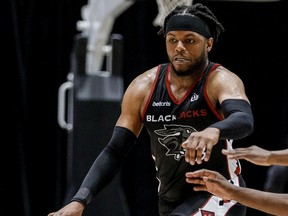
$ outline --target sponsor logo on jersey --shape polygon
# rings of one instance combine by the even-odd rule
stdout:
[[[192,95],[190,100],[191,102],[196,101],[199,99],[199,95],[195,93],[192,94],[194,95]]]
[[[166,107],[171,106],[171,102],[168,101],[164,102],[161,101],[157,102],[153,101],[152,105],[153,107],[157,107],[168,106]]]

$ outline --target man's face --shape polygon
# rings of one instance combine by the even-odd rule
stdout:
[[[169,59],[172,64],[174,69],[177,74],[182,75],[191,74],[194,70],[201,69],[206,62],[208,57],[208,52],[211,50],[213,39],[207,39],[203,36],[195,32],[189,31],[169,31],[166,36],[166,48]]]

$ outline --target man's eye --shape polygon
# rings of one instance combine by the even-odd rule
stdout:
[[[195,41],[191,39],[187,39],[186,42],[187,43],[193,43]]]
[[[176,41],[176,40],[172,38],[169,40],[171,43],[175,43]]]

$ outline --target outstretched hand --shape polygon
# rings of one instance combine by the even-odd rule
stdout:
[[[68,204],[56,212],[49,213],[48,216],[82,216],[83,211],[84,209],[84,205],[78,202],[75,202],[75,201]]]
[[[182,143],[182,146],[185,150],[185,160],[192,165],[197,164],[201,164],[203,160],[205,162],[209,161],[212,150],[214,146],[219,140],[220,133],[219,129],[215,128],[207,128],[202,131],[196,132],[192,132],[188,138],[187,139],[187,140]]]
[[[230,194],[232,194],[236,186],[235,186],[229,182],[226,178],[219,173],[214,171],[203,169],[192,172],[187,172],[186,175],[186,180],[188,183],[195,184],[194,189],[196,191],[206,191],[225,200],[231,200],[231,198]]]
[[[248,161],[257,165],[268,166],[272,165],[268,162],[270,151],[266,150],[254,145],[252,145],[252,146],[244,148],[236,148],[232,150],[224,150],[223,148],[222,153],[227,156],[228,156],[228,159],[244,159]]]

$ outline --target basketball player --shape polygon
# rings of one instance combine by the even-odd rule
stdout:
[[[237,75],[220,64],[209,61],[208,54],[224,29],[215,16],[207,7],[201,4],[196,4],[192,6],[178,6],[165,18],[163,27],[159,32],[165,39],[169,63],[159,65],[145,72],[134,79],[128,87],[124,95],[121,107],[121,113],[116,124],[110,141],[94,162],[82,183],[81,187],[69,204],[49,216],[81,216],[84,209],[91,201],[113,178],[121,166],[143,127],[147,129],[151,139],[151,148],[156,168],[157,178],[159,182],[158,192],[159,196],[159,216],[194,215],[230,215],[245,216],[246,207],[232,202],[222,202],[222,199],[205,192],[194,192],[192,184],[187,184],[185,173],[205,168],[217,171],[227,178],[233,180],[237,186],[246,186],[241,174],[241,168],[238,159],[227,161],[226,157],[221,153],[221,149],[231,149],[233,140],[241,139],[251,134],[254,128],[254,121],[249,100],[246,95],[244,86],[241,80]]]

